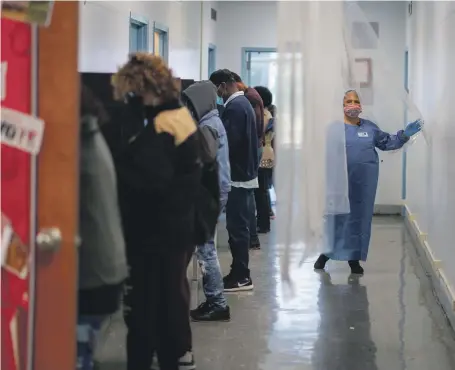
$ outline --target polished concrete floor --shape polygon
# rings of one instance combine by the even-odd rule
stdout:
[[[435,370],[455,370],[455,336],[434,296],[427,277],[418,260],[400,218],[380,217],[375,219],[369,259],[364,265],[366,273],[363,277],[350,276],[347,263],[329,262],[326,273],[313,272],[313,261],[309,261],[300,268],[294,267],[292,291],[283,286],[280,279],[279,264],[281,251],[268,241],[269,237],[262,237],[263,250],[251,252],[251,268],[255,289],[253,293],[231,294],[228,297],[233,319],[230,323],[197,323],[193,325],[194,349],[199,370]],[[102,370],[125,370],[125,329],[120,316],[114,316],[103,335],[98,354]],[[224,272],[228,271],[230,260],[226,231],[219,230],[219,255]],[[193,283],[194,303],[204,297],[197,284]]]

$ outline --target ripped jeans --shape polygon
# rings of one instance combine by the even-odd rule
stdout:
[[[214,240],[213,238],[204,245],[196,247],[196,255],[203,277],[203,289],[207,302],[224,309],[228,305],[224,293],[224,285],[223,278]],[[225,208],[227,201],[227,193],[222,195],[220,200],[221,206],[221,210]]]
[[[203,276],[203,291],[208,302],[221,308],[225,308],[227,306],[227,302],[223,292],[224,290],[224,284],[220,265],[215,246],[214,240],[212,239],[204,245],[197,247],[196,252],[197,259]]]

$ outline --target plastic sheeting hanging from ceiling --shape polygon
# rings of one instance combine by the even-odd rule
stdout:
[[[283,1],[279,3],[278,22],[279,79],[276,99],[279,116],[276,140],[277,164],[275,170],[275,188],[277,196],[277,219],[276,244],[283,249],[281,264],[283,280],[290,281],[291,267],[301,263],[311,256],[328,251],[324,242],[324,215],[349,213],[348,184],[345,144],[345,129],[343,110],[343,98],[346,90],[355,89],[359,94],[363,109],[361,117],[372,120],[383,130],[392,133],[404,128],[405,123],[421,118],[419,112],[411,102],[405,89],[403,71],[398,71],[390,67],[387,58],[389,51],[381,45],[378,26],[368,20],[357,2],[336,2],[314,1],[294,2]]]
[[[428,234],[427,242],[435,258],[442,261],[441,267],[452,285],[455,286],[455,272],[452,268],[454,256],[453,241],[455,237],[455,175],[455,148],[454,144],[455,136],[454,126],[455,106],[455,68],[455,50],[453,38],[455,34],[455,2],[419,2],[414,4],[410,28],[412,35],[410,45],[411,79],[411,94],[413,99],[422,110],[426,124],[427,141],[417,143],[409,152],[407,158],[407,196],[406,203],[413,214],[421,232]]]

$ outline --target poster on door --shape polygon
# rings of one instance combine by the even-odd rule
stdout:
[[[1,1],[2,19],[10,19],[22,22],[37,24],[44,26],[49,25],[51,18],[53,7],[53,1],[40,1],[36,0],[32,1],[24,1],[14,0],[12,1],[5,0]]]
[[[28,303],[30,280],[34,279],[28,275],[30,263],[30,250],[26,247],[30,244],[31,212],[31,159],[33,154],[39,147],[42,134],[42,125],[29,116],[31,109],[31,26],[26,23],[2,18],[1,27],[1,106],[2,112],[1,131],[2,135],[1,148],[1,207],[2,217],[1,234],[2,260],[1,277],[2,281],[1,300],[1,343],[2,347],[1,370],[26,370],[27,362],[28,314],[30,308]]]

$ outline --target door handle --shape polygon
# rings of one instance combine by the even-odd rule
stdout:
[[[36,243],[39,249],[44,252],[50,252],[55,253],[60,249],[62,242],[62,235],[60,229],[56,227],[49,228],[44,228],[40,230],[36,237]]]

